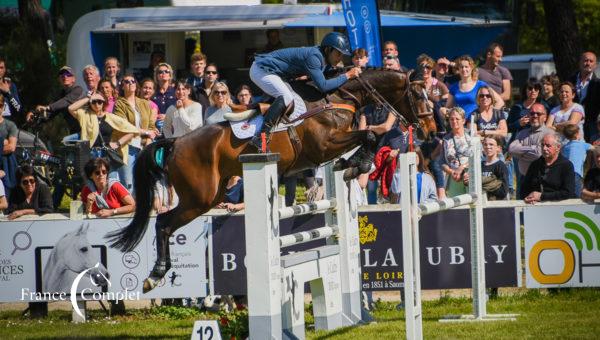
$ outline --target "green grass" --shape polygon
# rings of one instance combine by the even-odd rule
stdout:
[[[536,290],[525,290],[510,296],[502,296],[488,302],[488,313],[516,313],[520,314],[516,322],[481,322],[448,324],[437,322],[442,316],[450,314],[469,314],[472,310],[470,299],[445,297],[441,299],[423,302],[424,328],[424,339],[597,339],[600,332],[600,289],[574,289],[550,295]],[[67,311],[51,311],[45,320],[31,320],[21,317],[20,311],[8,311],[0,312],[0,339],[74,339],[78,338],[95,339],[99,338],[106,339],[189,339],[194,321],[198,319],[218,319],[217,315],[180,307],[160,307],[152,309],[128,310],[126,315],[106,318],[100,310],[91,310],[91,321],[85,324],[74,324],[70,322],[71,314]],[[311,331],[312,316],[307,315],[308,339],[403,339],[405,333],[404,312],[395,310],[395,303],[379,302],[374,315],[377,322],[358,327],[348,327],[328,332],[322,331]]]

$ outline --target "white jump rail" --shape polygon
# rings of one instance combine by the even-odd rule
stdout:
[[[354,325],[361,321],[360,286],[360,250],[356,201],[349,194],[341,172],[326,171],[325,186],[327,199],[308,204],[304,204],[278,209],[278,186],[277,163],[280,154],[248,154],[239,157],[243,165],[245,212],[246,257],[250,339],[301,339],[305,338],[304,321],[304,282],[310,283],[313,300],[313,310],[316,329],[333,329],[344,326]],[[326,226],[303,232],[280,236],[279,219],[310,214],[324,211]],[[325,238],[326,246],[282,256],[280,248]]]
[[[423,339],[422,322],[419,236],[419,221],[422,216],[427,215],[457,207],[469,205],[470,213],[471,263],[473,310],[473,315],[449,316],[439,321],[446,322],[475,321],[516,320],[516,314],[488,314],[486,308],[486,296],[483,227],[483,212],[484,204],[481,177],[481,145],[479,137],[473,137],[471,141],[472,155],[469,162],[469,193],[429,203],[417,204],[416,153],[401,154],[399,161],[402,175],[401,188],[402,195],[400,199],[402,215],[403,251],[406,328],[406,338],[418,340]]]

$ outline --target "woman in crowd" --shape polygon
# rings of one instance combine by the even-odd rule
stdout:
[[[238,104],[245,105],[249,105],[253,103],[252,92],[251,88],[247,85],[242,85],[237,89],[236,93],[236,97]]]
[[[483,191],[486,193],[488,200],[504,200],[508,199],[508,171],[506,166],[502,160],[497,156],[502,148],[503,138],[497,135],[486,135],[482,140],[483,153],[486,159],[482,161],[482,181]],[[464,176],[464,184],[468,185],[469,179],[467,171]]]
[[[159,63],[155,69],[154,75],[154,79],[157,85],[157,89],[151,99],[158,107],[158,113],[156,121],[156,127],[162,134],[162,129],[166,111],[171,105],[175,105],[177,100],[175,94],[175,90],[173,86],[173,70],[170,64],[164,63]]]
[[[546,107],[547,112],[550,112],[551,109],[561,104],[558,98],[557,91],[559,87],[559,80],[557,76],[553,74],[550,75],[546,75],[541,78],[542,90],[542,102]]]
[[[456,83],[450,86],[449,91],[449,96],[445,108],[440,109],[444,115],[448,115],[451,108],[457,106],[463,109],[465,113],[464,119],[468,123],[470,123],[471,113],[477,109],[477,104],[476,97],[479,90],[482,86],[488,86],[485,82],[478,80],[478,74],[473,60],[469,55],[465,55],[458,58],[456,62],[459,72],[460,80]],[[495,108],[499,109],[503,107],[505,103],[499,95],[494,91],[490,89],[491,92],[495,99]]]
[[[466,188],[463,181],[465,173],[469,165],[469,158],[472,152],[470,148],[471,138],[465,131],[465,113],[463,109],[459,107],[455,107],[449,110],[448,118],[451,131],[445,136],[441,145],[444,159],[444,163],[441,168],[448,175],[446,195],[451,197],[466,193]]]
[[[514,138],[519,131],[528,127],[529,125],[529,117],[528,112],[533,104],[541,102],[540,91],[541,93],[542,88],[541,84],[534,79],[529,79],[522,89],[521,96],[523,101],[512,106],[507,121],[508,130]]]
[[[505,117],[502,111],[494,108],[495,100],[490,88],[488,86],[484,86],[479,89],[477,96],[477,101],[478,107],[475,113],[476,114],[475,119],[477,133],[481,136],[496,135],[496,136],[505,137],[508,131]]]
[[[421,150],[419,147],[415,147],[414,151],[417,156],[416,160],[417,172],[417,199],[418,203],[423,203],[437,201],[438,198],[437,193],[436,185],[433,178],[426,169],[425,164],[425,159]],[[398,166],[393,176],[391,187],[391,195],[390,202],[395,203],[399,203],[401,191],[401,177],[406,174],[400,173],[400,167]]]
[[[110,170],[110,166],[107,160],[103,158],[95,158],[88,161],[85,165],[84,169],[87,181],[81,192],[81,198],[85,205],[85,210],[87,214],[92,214],[103,218],[117,215],[130,213],[135,210],[135,202],[132,196],[122,184],[113,179],[109,179],[107,175]]]
[[[138,87],[138,91],[137,96],[148,101],[151,109],[152,115],[152,121],[156,122],[158,115],[158,106],[152,100],[152,96],[154,95],[156,87],[155,81],[149,78],[144,78],[140,83]]]
[[[550,113],[546,122],[546,126],[562,133],[564,127],[569,124],[573,124],[579,127],[580,131],[584,131],[583,126],[585,115],[583,106],[573,101],[576,93],[575,86],[569,82],[564,82],[560,84],[559,91],[559,99],[561,104],[553,108]],[[582,134],[581,132],[579,140],[584,140],[583,132]]]
[[[179,137],[188,133],[202,126],[203,122],[202,117],[202,107],[200,103],[193,101],[190,97],[192,88],[190,84],[184,81],[178,81],[176,84],[176,94],[177,100],[175,106],[170,106],[167,110],[163,129],[163,133],[166,138]]]
[[[430,101],[430,106],[433,107],[436,115],[436,122],[438,125],[438,131],[445,131],[444,119],[440,115],[439,109],[447,100],[449,95],[449,91],[447,87],[443,82],[432,76],[432,72],[436,64],[434,60],[429,55],[422,54],[417,59],[417,65],[421,65],[423,79],[425,84],[428,98]]]
[[[114,114],[108,114],[102,109],[105,101],[103,96],[98,93],[94,93],[90,97],[86,97],[75,102],[68,107],[69,113],[78,120],[81,128],[81,139],[90,141],[92,158],[103,157],[107,157],[105,147],[115,150],[123,159],[124,166],[126,166],[128,161],[128,145],[132,138],[140,134],[140,130],[131,124],[125,119]],[[112,178],[118,178],[117,168],[108,175]]]
[[[218,123],[224,121],[223,115],[228,112],[232,112],[230,105],[232,102],[229,90],[226,84],[222,82],[217,82],[212,86],[212,90],[210,94],[209,98],[211,105],[206,112],[206,116],[205,125],[208,125]]]
[[[120,70],[120,64],[117,58],[113,57],[109,57],[105,59],[104,66],[104,78],[109,79],[112,84],[115,89],[119,87],[119,80],[118,78]]]
[[[114,86],[110,79],[102,79],[98,85],[98,90],[104,97],[106,101],[103,109],[105,112],[112,113],[114,109],[114,105],[118,98],[118,92]]]
[[[133,182],[133,166],[138,154],[144,146],[150,143],[157,136],[158,132],[155,126],[154,116],[151,109],[149,102],[136,96],[137,88],[137,82],[135,78],[132,74],[126,74],[121,81],[121,89],[123,96],[118,99],[114,108],[114,114],[125,119],[139,130],[140,134],[132,138],[128,147],[128,161],[127,166],[119,169],[119,177],[126,187],[131,190]]]
[[[25,215],[40,215],[54,212],[52,197],[49,187],[44,183],[36,179],[33,167],[29,165],[23,165],[16,170],[17,186],[9,198],[9,205],[7,211],[9,221]]]

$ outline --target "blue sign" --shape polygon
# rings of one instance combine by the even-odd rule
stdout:
[[[363,48],[367,50],[369,58],[368,66],[382,67],[382,61],[380,41],[380,24],[379,11],[377,5],[376,0],[342,0],[343,11],[349,38],[352,50],[359,48]]]

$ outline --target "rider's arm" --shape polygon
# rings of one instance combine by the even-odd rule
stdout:
[[[317,55],[310,55],[306,61],[306,66],[308,74],[315,84],[319,90],[325,93],[338,88],[345,83],[348,79],[346,75],[342,74],[337,77],[329,79],[325,79],[322,69],[322,65],[321,60]]]

